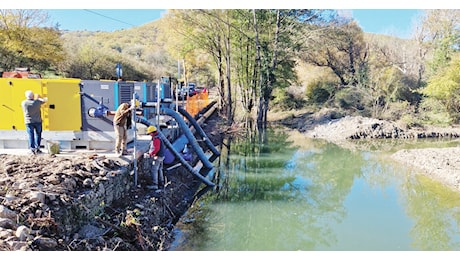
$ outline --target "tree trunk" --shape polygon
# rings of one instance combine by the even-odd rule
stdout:
[[[227,20],[227,34],[225,38],[226,55],[225,56],[226,64],[226,68],[227,90],[227,104],[226,111],[227,121],[227,125],[231,125],[233,122],[232,98],[231,85],[231,54],[230,39],[231,31],[230,24]]]

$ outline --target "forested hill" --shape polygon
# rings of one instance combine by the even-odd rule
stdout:
[[[2,11],[0,23],[0,66],[3,71],[19,67],[27,67],[48,77],[67,77],[87,79],[115,79],[115,64],[120,63],[123,67],[123,77],[127,80],[156,80],[163,76],[177,76],[183,81],[192,81],[209,88],[216,88],[222,113],[230,125],[237,115],[253,117],[259,122],[266,121],[268,111],[275,107],[286,111],[305,108],[314,109],[330,108],[338,111],[338,116],[352,113],[375,118],[397,120],[409,125],[431,123],[444,125],[459,122],[460,116],[460,52],[460,10],[424,10],[414,27],[411,40],[394,37],[364,33],[356,21],[339,15],[335,10],[290,9],[286,10],[200,9],[182,10],[168,10],[161,19],[130,29],[113,32],[62,32],[57,29],[23,25],[30,19],[37,18],[39,10]]]
[[[131,80],[155,80],[162,76],[166,76],[177,72],[177,59],[170,56],[166,50],[164,39],[167,35],[162,35],[161,21],[157,20],[138,27],[110,32],[72,31],[65,31],[62,35],[65,44],[65,48],[71,53],[68,62],[72,64],[72,59],[81,60],[84,67],[86,61],[90,62],[94,60],[95,71],[98,71],[99,77],[109,79],[115,76],[114,66],[118,62],[123,64],[124,74]],[[92,78],[96,75],[88,75],[86,69],[82,68],[73,73],[69,70],[69,77]]]
[[[97,57],[105,57],[115,62],[115,57],[121,62],[127,64],[129,68],[133,68],[133,72],[138,75],[138,80],[143,77],[154,79],[166,75],[177,76],[177,58],[170,55],[167,50],[174,48],[169,45],[168,38],[172,38],[184,41],[188,40],[175,34],[175,30],[170,30],[164,23],[163,18],[156,20],[137,27],[112,32],[90,31],[62,31],[62,38],[69,53],[79,54]],[[403,45],[405,49],[410,48],[412,40],[402,39],[397,37],[380,34],[367,33],[363,32],[363,38],[370,44],[376,46],[383,43],[385,49],[401,48]],[[103,74],[106,78],[110,78],[114,77],[113,64],[103,64],[99,64],[100,70],[104,71],[103,66],[106,65],[110,70]],[[305,68],[307,65],[299,61],[298,68],[302,74],[306,74],[304,71],[312,68]],[[85,76],[74,75],[84,78]],[[132,79],[137,79],[134,75]],[[77,54],[73,57],[77,58]]]

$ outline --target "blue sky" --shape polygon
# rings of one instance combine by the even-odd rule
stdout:
[[[423,11],[419,9],[354,9],[352,12],[352,17],[357,20],[363,31],[371,33],[384,34],[402,37],[405,38],[409,38],[411,33],[412,25],[418,14]]]
[[[107,31],[111,32],[117,30],[130,28],[134,26],[139,26],[152,21],[159,19],[166,9],[84,9],[43,9],[50,15],[50,21],[53,24],[59,23],[59,28],[65,30],[70,30]]]
[[[444,0],[429,1],[401,0],[387,0],[383,1],[361,0],[322,0],[318,1],[304,0],[248,0],[243,3],[239,1],[167,0],[130,0],[121,2],[117,0],[83,0],[71,1],[43,0],[39,1],[33,0],[23,0],[19,1],[1,1],[0,8],[33,8],[47,10],[50,16],[50,22],[54,24],[59,23],[61,29],[73,30],[104,31],[113,31],[141,25],[160,18],[165,9],[206,8],[208,9],[221,8],[294,8],[329,9],[339,9],[351,11],[351,15],[356,19],[365,32],[394,35],[408,38],[414,18],[421,9],[447,8],[451,9],[460,8],[460,1]]]
[[[53,24],[59,23],[61,29],[71,30],[106,31],[112,31],[129,28],[147,23],[159,19],[166,9],[110,9],[112,10],[102,9],[46,9]],[[347,10],[359,23],[365,32],[396,35],[403,37],[409,36],[413,18],[419,13],[419,10],[413,9],[354,9],[352,10]]]

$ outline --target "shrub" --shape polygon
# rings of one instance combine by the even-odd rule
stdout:
[[[293,88],[283,89],[275,89],[273,92],[273,100],[271,101],[273,105],[280,108],[285,110],[296,109],[302,108],[305,104],[306,102],[302,95],[297,95],[295,91],[296,87],[291,87]]]
[[[445,126],[450,125],[453,121],[445,107],[442,101],[437,100],[433,98],[426,98],[421,101],[418,111],[419,118],[422,124],[435,125]]]
[[[327,102],[334,92],[336,84],[337,83],[320,81],[316,81],[309,84],[306,89],[306,96],[308,101],[312,104],[322,104]]]
[[[336,93],[335,100],[335,104],[340,108],[344,109],[363,110],[364,106],[362,102],[363,98],[363,94],[359,89],[354,87],[349,87],[351,88],[345,88]]]

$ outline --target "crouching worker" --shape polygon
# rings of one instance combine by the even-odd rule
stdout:
[[[161,140],[158,135],[157,128],[154,126],[149,126],[147,129],[147,134],[151,136],[151,140],[148,152],[144,154],[144,158],[152,159],[152,163],[150,168],[150,172],[152,180],[152,185],[147,186],[147,188],[152,189],[156,191],[160,191],[164,186],[165,183],[164,178],[163,171],[164,149],[163,144]]]

